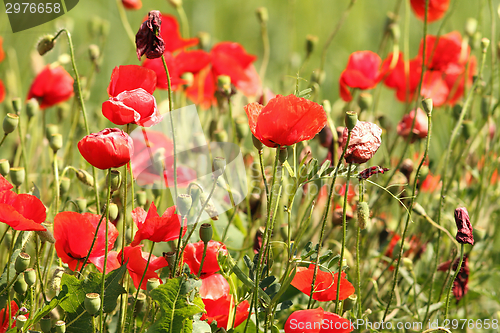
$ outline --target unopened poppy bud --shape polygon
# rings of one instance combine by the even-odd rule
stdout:
[[[187,194],[179,194],[177,197],[176,203],[177,207],[177,210],[181,216],[185,216],[188,214],[192,204],[192,199],[191,195]]]
[[[52,135],[51,135],[49,139],[49,144],[52,150],[55,152],[62,148],[63,144],[63,139],[61,134],[57,133]]]
[[[422,106],[424,110],[427,114],[428,117],[430,117],[432,113],[433,107],[433,102],[431,98],[426,98],[422,100]]]
[[[94,44],[90,44],[89,47],[88,52],[89,50],[89,57],[91,61],[95,64],[99,58],[100,54],[100,50],[98,46]]]
[[[280,164],[282,164],[287,160],[288,156],[288,149],[287,151],[286,147],[282,147],[279,152],[279,157],[278,157]]]
[[[25,171],[24,167],[14,167],[16,168],[11,168],[9,173],[12,183],[16,186],[20,186],[23,184],[25,177]]]
[[[21,273],[25,271],[29,266],[30,262],[30,255],[27,253],[21,252],[16,259],[15,263],[15,267],[16,273],[20,274]]]
[[[92,316],[99,312],[101,304],[101,298],[99,294],[97,293],[87,293],[84,302],[84,306],[86,311]]]
[[[61,196],[63,196],[67,194],[70,188],[71,182],[71,181],[69,178],[65,177],[61,177],[60,180],[60,190]]]
[[[262,142],[258,139],[252,134],[252,141],[254,146],[257,150],[262,151],[263,147],[263,146]]]
[[[231,79],[229,76],[225,75],[219,75],[217,78],[217,84],[218,90],[226,96],[232,95],[231,94],[232,91],[231,86]]]
[[[164,259],[167,261],[168,265],[168,266],[172,271],[172,269],[175,264],[176,252],[170,251],[172,252],[164,252],[163,255]]]
[[[55,327],[55,332],[58,333],[65,333],[66,331],[66,325],[64,321],[60,320],[56,322]]]
[[[22,104],[22,102],[20,98],[14,98],[12,101],[12,106],[17,115],[18,114],[19,114],[21,110]]]
[[[45,317],[41,319],[40,319],[39,323],[42,331],[44,333],[50,333],[52,329],[52,321],[50,317]]]
[[[27,285],[31,287],[33,285],[36,283],[36,272],[33,268],[29,268],[25,270],[24,275],[24,279]]]
[[[306,38],[306,57],[310,56],[310,55],[314,50],[314,49],[318,42],[318,37],[314,35],[307,35]]]
[[[365,229],[367,224],[369,221],[369,217],[370,213],[369,206],[367,202],[359,202],[357,206],[357,214],[358,224],[360,228],[361,229]]]
[[[136,200],[138,205],[142,207],[144,207],[146,205],[147,199],[147,195],[145,191],[140,191],[136,192]]]
[[[372,94],[368,93],[362,93],[360,94],[359,95],[358,102],[359,108],[363,111],[369,110],[372,107],[373,103],[373,98]]]
[[[109,214],[109,220],[112,221],[116,220],[117,216],[118,218],[119,211],[118,206],[114,203],[110,203],[109,206],[108,210]]]
[[[268,11],[266,7],[258,7],[256,11],[257,18],[259,19],[260,23],[266,23],[268,20]]]
[[[458,103],[454,105],[452,109],[452,114],[455,120],[458,120],[460,116],[461,112],[463,108],[463,104],[459,103]]]
[[[160,279],[156,278],[149,278],[147,282],[147,290],[148,294],[153,290],[160,286]]]
[[[356,112],[352,111],[347,111],[345,114],[345,126],[347,127],[348,131],[352,131],[356,125],[358,121],[358,118]]]
[[[228,136],[227,132],[223,129],[218,129],[213,132],[214,140],[217,142],[228,142]]]
[[[4,159],[0,159],[0,174],[5,177],[9,174],[10,168],[10,164],[8,160]]]
[[[187,73],[182,74],[181,79],[183,79],[185,82],[183,86],[186,88],[191,87],[193,85],[194,77],[193,73],[189,72],[185,72]]]
[[[410,258],[404,257],[402,260],[404,266],[408,271],[412,271],[413,269],[413,262]]]
[[[3,121],[3,129],[5,133],[5,134],[9,134],[13,132],[17,127],[19,123],[19,116],[15,114],[9,113],[5,116],[5,117]]]
[[[46,53],[53,49],[53,48],[55,44],[55,39],[53,35],[44,35],[40,40],[37,45],[37,49],[38,53],[42,56]]]
[[[409,159],[405,159],[402,163],[399,170],[406,177],[409,182],[410,178],[410,177],[414,169],[414,164],[413,160]]]
[[[413,211],[417,214],[421,216],[427,216],[427,214],[425,210],[419,203],[415,203],[413,207]]]
[[[482,38],[481,40],[481,44],[482,52],[485,53],[486,53],[488,48],[490,44],[490,40],[487,38]]]
[[[88,185],[89,186],[93,186],[94,181],[93,176],[92,176],[86,171],[82,169],[80,169],[76,171],[76,175],[79,180],[84,184]]]
[[[55,134],[59,133],[58,128],[58,126],[54,124],[48,124],[46,127],[46,138],[49,140],[52,135]]]
[[[23,295],[26,293],[28,286],[25,281],[24,278],[23,274],[20,274],[13,286],[14,291],[19,295]]]
[[[200,238],[206,245],[212,238],[213,232],[212,225],[209,223],[205,223],[200,226],[199,233]]]
[[[112,192],[113,192],[117,191],[120,187],[122,180],[121,174],[119,170],[112,170],[111,169],[110,174],[111,172],[110,179],[108,177],[108,181],[110,181],[111,191]]]
[[[465,140],[467,140],[470,138],[471,138],[475,131],[475,129],[473,121],[469,120],[464,120],[462,124],[462,134]]]
[[[474,245],[473,233],[473,229],[470,221],[468,212],[465,207],[460,207],[455,210],[454,215],[457,228],[457,232],[456,239],[459,243],[464,244],[469,244]]]
[[[61,280],[63,276],[65,269],[62,267],[56,267],[53,273],[50,285],[53,290],[60,290],[61,284]]]
[[[204,31],[200,31],[199,33],[198,31],[197,37],[199,41],[199,48],[205,50],[209,50],[211,37],[209,33]]]
[[[216,178],[221,176],[225,171],[226,165],[226,161],[224,157],[215,157],[213,161],[213,174]]]
[[[174,8],[178,8],[182,6],[182,0],[168,0],[168,1]]]
[[[474,18],[469,18],[466,20],[465,27],[465,33],[470,37],[472,37],[475,33],[477,29],[478,23],[478,21]]]
[[[87,207],[87,199],[83,198],[78,198],[74,200],[77,205],[80,213],[81,213],[85,211]]]
[[[16,317],[16,328],[20,331],[22,332],[22,329],[27,320],[27,317],[23,315],[20,315]]]
[[[45,223],[42,223],[46,230],[40,231],[35,231],[39,238],[40,238],[41,242],[48,242],[52,244],[56,243],[55,242],[55,239],[51,231],[48,229],[49,225]]]
[[[38,113],[39,109],[39,105],[38,101],[34,98],[30,98],[32,99],[29,99],[26,105],[26,114],[27,114],[29,119],[30,119]]]

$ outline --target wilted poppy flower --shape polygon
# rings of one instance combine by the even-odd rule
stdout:
[[[132,212],[132,217],[135,224],[137,225],[138,229],[130,246],[135,246],[145,239],[155,242],[167,242],[179,238],[179,236],[181,225],[181,219],[179,215],[175,214],[176,206],[169,207],[160,218],[155,204],[151,203],[150,207],[147,213],[140,207],[135,208]],[[184,229],[184,234],[187,229]]]
[[[143,22],[139,30],[136,35],[136,51],[139,61],[143,55],[147,55],[145,56],[150,59],[159,58],[165,51],[165,44],[163,39],[159,32],[160,32],[160,27],[162,23],[160,11],[154,10],[149,12],[147,20]]]
[[[140,0],[122,0],[122,2],[123,6],[127,9],[133,10],[137,10],[141,8],[142,6],[142,1]]]
[[[358,51],[350,54],[346,69],[342,73],[339,80],[340,88],[340,95],[344,101],[352,101],[352,96],[348,88],[357,88],[363,90],[374,88],[381,78],[380,66],[382,61],[380,57],[375,53],[371,51]]]
[[[302,310],[294,311],[288,318],[285,324],[284,329],[285,333],[346,333],[351,332],[355,329],[350,321],[333,313],[324,311],[320,306],[319,308],[315,309]]]
[[[427,18],[428,22],[433,22],[438,20],[443,17],[447,10],[449,6],[450,0],[410,0],[411,6],[416,15],[419,19],[424,20],[425,18],[425,13],[426,1],[428,1],[428,13]]]
[[[19,308],[16,302],[13,299],[6,307],[1,310],[0,311],[0,318],[1,324],[0,329],[0,333],[4,333],[8,331],[10,329],[9,328],[13,328],[16,324],[14,320],[12,320],[12,323],[10,327],[9,326],[9,318],[13,318],[16,314],[18,312]]]
[[[427,116],[425,112],[419,108],[417,108],[416,119],[415,118],[415,110],[413,110],[408,114],[404,115],[404,116],[397,126],[397,131],[398,135],[402,136],[405,138],[409,136],[414,119],[415,119],[415,122],[412,133],[413,133],[412,141],[414,141],[418,138],[425,138],[428,133],[428,127]]]
[[[155,91],[157,80],[155,72],[149,69],[136,65],[126,65],[120,66],[114,68],[112,73],[110,82],[107,91],[110,97],[114,97],[125,91],[135,90],[136,89],[141,88],[151,94]]]
[[[313,299],[320,301],[331,301],[337,299],[337,290],[338,272],[333,275],[328,272],[325,272],[319,269],[318,269],[314,288]],[[298,267],[295,275],[291,283],[291,285],[307,295],[310,295],[314,271],[314,265],[310,265],[309,268],[303,267]],[[346,274],[342,272],[342,277],[340,283],[340,292],[339,299],[343,300],[354,294],[355,290],[352,284],[345,278]]]
[[[365,169],[358,174],[358,178],[364,180],[369,178],[372,176],[380,173],[383,174],[387,171],[389,171],[389,169],[387,168],[383,168],[379,166],[373,166],[366,169]]]
[[[358,121],[356,125],[352,130],[350,140],[344,157],[347,163],[354,163],[359,164],[364,163],[371,159],[381,145],[381,139],[382,129],[375,124],[370,122]],[[348,137],[348,129],[345,127],[343,134],[342,148],[344,148]]]
[[[228,254],[226,247],[223,243],[211,240],[209,240],[207,247],[206,256],[204,262],[202,270],[201,275],[208,275],[213,274],[220,270],[220,268],[217,259],[220,251],[224,256]],[[190,269],[193,274],[197,274],[199,270],[203,254],[204,245],[203,241],[200,241],[196,243],[190,243],[186,246],[183,257],[184,261],[188,265]]]
[[[141,88],[137,88],[139,89],[123,91],[115,97],[110,97],[110,99],[102,104],[102,112],[105,117],[116,125],[123,125],[131,123],[145,127],[149,127],[161,121],[161,116],[158,111],[155,98],[148,92]]]
[[[73,271],[80,269],[91,247],[101,216],[96,214],[86,213],[82,214],[74,212],[59,212],[54,219],[54,229],[55,247],[58,256]],[[105,251],[105,242],[106,220],[104,219],[100,225],[95,244],[89,257],[88,261],[92,263],[101,271],[103,270]],[[109,252],[113,247],[118,235],[118,231],[112,223],[108,222],[108,242],[107,244]],[[119,266],[117,261],[108,258],[108,263],[106,269],[107,273]]]
[[[467,209],[464,207],[460,207],[455,210],[454,215],[457,228],[457,232],[456,239],[459,243],[464,244],[469,244],[474,245],[473,233],[473,229],[472,227]]]
[[[117,168],[122,166],[129,162],[133,154],[134,149],[132,140],[124,131],[114,128],[108,128],[96,133],[92,133],[86,136],[78,142],[78,149],[87,162],[96,167],[103,170],[111,168]]]
[[[255,137],[268,147],[289,146],[302,141],[312,139],[326,124],[327,118],[322,106],[306,99],[297,97],[294,95],[283,96],[279,95],[277,97],[270,100],[266,106],[254,102],[245,106],[245,110],[247,114],[251,131]]]
[[[468,262],[468,255],[465,255],[459,272],[456,278],[453,282],[452,290],[457,303],[463,298],[468,291],[468,281],[470,272]],[[437,271],[446,271],[450,268],[451,260],[443,263],[438,266]],[[457,270],[460,258],[456,258],[453,264],[453,270]]]
[[[118,253],[118,261],[122,264],[127,263],[127,269],[133,281],[135,288],[139,288],[140,282],[146,268],[148,258],[150,254],[141,250],[142,244],[134,247],[130,246],[125,247],[123,254],[124,258],[122,262],[122,253]],[[151,278],[159,278],[158,274],[155,271],[161,268],[168,266],[166,259],[162,257],[157,257],[151,254],[151,259],[147,268],[147,271],[140,287],[141,289],[146,290],[147,288],[147,281]],[[161,279],[159,283],[162,283]]]
[[[30,88],[27,99],[36,98],[40,104],[40,108],[43,109],[67,100],[73,95],[73,83],[74,81],[70,74],[61,66],[54,66],[48,65],[37,75]]]

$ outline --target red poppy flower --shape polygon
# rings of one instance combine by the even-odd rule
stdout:
[[[108,128],[96,133],[92,133],[86,136],[78,142],[78,149],[87,162],[96,167],[103,170],[111,168],[117,168],[124,165],[129,162],[133,154],[134,149],[132,140],[124,131],[114,128]]]
[[[447,10],[449,6],[450,0],[429,0],[428,7],[428,16],[427,18],[428,22],[433,22],[438,20],[443,17]],[[426,0],[411,0],[411,5],[413,10],[418,18],[425,21],[425,12]]]
[[[420,190],[423,192],[433,193],[439,188],[440,184],[440,175],[434,175],[429,171],[428,175],[426,177],[420,186]]]
[[[0,329],[0,333],[4,333],[8,331],[10,327],[11,328],[15,327],[15,322],[13,319],[12,324],[9,328],[9,318],[11,318],[15,316],[19,309],[18,305],[15,301],[11,301],[10,306],[8,305],[0,311],[0,318],[1,324]]]
[[[52,67],[51,65],[48,65],[37,75],[30,88],[27,98],[27,100],[34,98],[38,99],[41,110],[67,100],[73,95],[73,84],[74,80],[71,76],[63,67],[59,66]]]
[[[165,52],[173,52],[177,50],[197,45],[198,43],[198,38],[182,39],[180,32],[179,25],[175,17],[171,15],[161,13],[160,17],[162,22],[160,29],[160,34],[165,42]]]
[[[3,45],[3,39],[0,35],[0,62],[2,62],[3,61],[5,57],[5,53],[4,53],[2,45]]]
[[[131,123],[145,127],[149,127],[161,121],[161,116],[158,111],[155,98],[149,93],[141,88],[137,88],[139,89],[123,91],[115,97],[110,97],[110,99],[102,104],[102,112],[105,117],[116,125],[123,125]]]
[[[354,328],[350,321],[335,314],[324,311],[321,307],[316,309],[301,310],[295,311],[289,316],[285,324],[284,329],[285,333],[345,333],[352,332]]]
[[[384,255],[391,258],[393,257],[393,252],[396,245],[402,237],[393,232],[391,232],[393,235],[385,252]]]
[[[142,6],[142,1],[140,0],[122,0],[122,3],[125,8],[131,10],[137,10],[141,8]]]
[[[133,281],[135,288],[139,288],[140,282],[146,268],[147,261],[149,257],[149,253],[141,251],[143,245],[139,245],[134,247],[130,246],[125,247],[123,254],[125,259],[122,262],[122,256],[121,251],[118,255],[118,260],[121,264],[126,263],[128,271]],[[158,274],[155,271],[161,268],[168,266],[166,259],[162,257],[157,257],[151,254],[151,259],[147,269],[147,271],[140,287],[141,289],[146,290],[147,288],[147,281],[151,278],[159,278]],[[161,278],[159,283],[162,283]]]
[[[294,95],[283,96],[279,95],[271,100],[264,106],[254,102],[245,106],[245,110],[248,116],[250,129],[255,137],[268,147],[289,146],[302,141],[312,139],[326,124],[327,118],[322,106],[306,99],[297,97]]]
[[[415,123],[413,129],[413,142],[418,138],[425,138],[428,133],[428,127],[427,116],[425,112],[419,108],[417,108],[416,119],[415,118],[415,110],[413,110],[408,114],[404,115],[404,116],[397,126],[397,131],[398,135],[402,136],[405,138],[409,135],[414,119],[415,119]]]
[[[169,207],[160,218],[156,207],[153,202],[151,204],[147,214],[143,209],[139,207],[134,209],[132,216],[135,224],[137,225],[138,229],[130,246],[137,246],[142,240],[147,239],[154,242],[166,242],[177,239],[178,240],[181,226],[181,218],[179,215],[175,214],[176,206]],[[186,231],[184,227],[183,235]]]
[[[0,103],[2,103],[5,98],[6,93],[5,92],[5,88],[3,83],[1,79],[0,82]]]
[[[135,90],[136,89],[141,88],[151,94],[155,91],[157,80],[155,72],[149,69],[136,65],[127,65],[123,66],[119,66],[114,68],[112,73],[110,82],[107,91],[110,97],[114,97],[125,91]]]
[[[315,284],[315,292],[313,294],[313,299],[320,301],[329,301],[336,300],[337,296],[337,289],[338,273],[335,273],[333,277],[329,272],[325,272],[318,269]],[[291,283],[295,287],[307,295],[310,295],[314,271],[314,265],[310,265],[309,268],[303,267],[298,267],[295,275]],[[352,284],[345,278],[346,274],[342,272],[342,276],[340,284],[340,292],[339,299],[343,300],[354,294],[355,290]]]
[[[452,290],[457,303],[463,298],[468,291],[468,283],[470,271],[469,268],[469,262],[468,257],[469,256],[465,255],[459,272],[456,278],[453,282]],[[437,271],[446,271],[450,268],[451,260],[447,260],[449,261],[443,263],[438,266]],[[453,270],[457,270],[460,258],[456,258],[453,264]]]
[[[54,219],[54,229],[55,247],[58,256],[73,271],[80,269],[91,247],[101,216],[96,214],[87,213],[81,214],[70,211],[58,213]],[[96,241],[89,257],[88,261],[92,263],[101,271],[103,270],[103,261],[105,253],[105,225],[106,221],[103,220],[98,232]],[[112,249],[118,236],[118,232],[115,226],[110,222],[108,222],[108,250]],[[106,270],[108,272],[118,267],[118,263],[109,258]]]
[[[220,270],[220,268],[217,259],[220,251],[224,256],[228,254],[226,246],[223,243],[212,240],[208,242],[206,254],[202,270],[202,275],[208,275],[213,274]],[[184,261],[188,265],[190,269],[193,274],[197,274],[199,270],[203,254],[204,245],[203,241],[200,241],[196,243],[190,243],[186,246],[183,257]]]
[[[226,279],[220,274],[212,274],[201,278],[202,284],[199,291],[200,295],[202,299],[206,299],[215,300],[219,298],[230,294],[230,286]]]
[[[339,80],[340,88],[340,95],[344,101],[352,101],[352,96],[348,88],[357,88],[363,90],[371,89],[375,87],[380,80],[382,76],[380,71],[381,59],[377,54],[371,51],[358,51],[350,54],[346,69],[342,73]]]
[[[350,140],[344,157],[347,163],[354,163],[359,164],[364,163],[371,159],[381,145],[381,139],[382,129],[375,124],[370,122],[358,121],[356,125],[352,130]],[[345,127],[343,134],[342,148],[344,148],[348,137],[348,129]]]

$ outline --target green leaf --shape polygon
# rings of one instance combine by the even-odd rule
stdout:
[[[204,304],[199,296],[195,297],[191,302],[190,297],[191,291],[193,291],[197,284],[195,280],[186,278],[184,275],[176,278],[170,279],[164,284],[155,289],[151,293],[151,297],[159,304],[161,312],[158,320],[154,322],[148,330],[151,333],[160,332],[191,333],[193,330],[193,316],[198,313],[204,311]]]
[[[211,328],[209,324],[205,321],[195,320],[193,323],[193,333],[211,333]]]
[[[29,327],[40,321],[43,317],[49,314],[64,298],[68,297],[68,295],[62,295],[53,298],[50,302],[46,303],[43,307],[36,312],[34,316],[29,316],[32,318],[29,318],[23,327],[24,331],[27,331]]]

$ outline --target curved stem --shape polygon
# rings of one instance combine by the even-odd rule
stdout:
[[[176,8],[180,18],[182,30],[182,34],[184,38],[189,38],[189,26],[187,17],[183,7],[182,4],[176,7]]]

